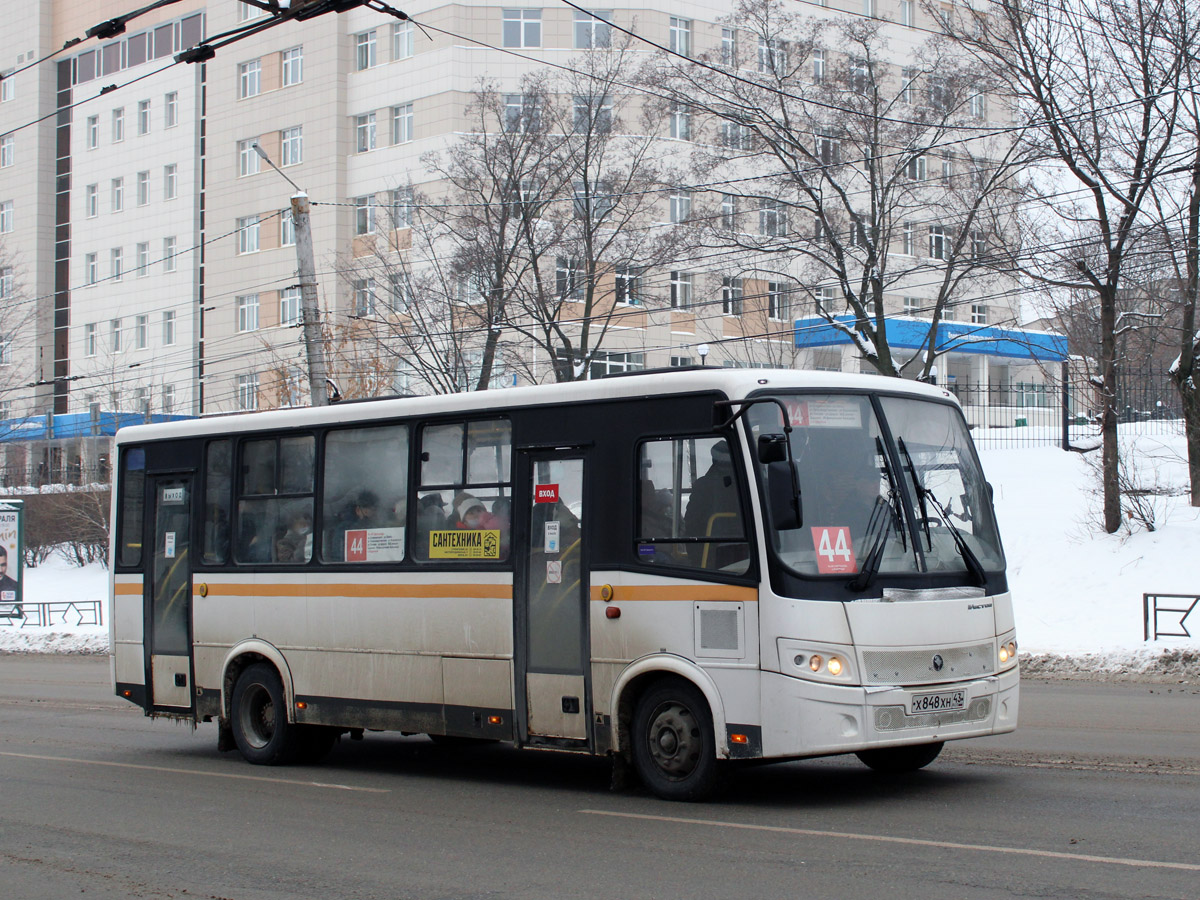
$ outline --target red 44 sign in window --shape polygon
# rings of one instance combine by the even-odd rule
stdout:
[[[849,527],[827,527],[815,526],[811,528],[817,559],[818,569],[821,574],[857,574],[857,565],[851,542]]]
[[[345,550],[344,557],[346,562],[367,562],[367,530],[348,530],[345,534]]]

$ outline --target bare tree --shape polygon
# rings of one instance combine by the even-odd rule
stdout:
[[[879,20],[821,20],[796,14],[783,0],[742,0],[728,21],[737,38],[698,64],[671,56],[663,62],[671,101],[708,121],[711,152],[697,154],[697,177],[712,185],[707,219],[709,244],[779,259],[810,289],[808,302],[828,325],[845,335],[878,373],[930,378],[941,319],[950,304],[986,293],[1010,236],[1008,211],[1020,188],[1015,174],[1025,162],[1010,136],[988,136],[986,108],[990,82],[944,39],[934,37],[898,66]],[[885,296],[921,287],[931,321],[926,352],[900,359],[889,343]]]
[[[34,328],[36,305],[26,292],[19,262],[0,240],[0,400],[11,410],[13,403],[35,378],[35,341]]]
[[[983,12],[928,4],[928,10],[1001,87],[1019,116],[1030,125],[1023,141],[1053,161],[1042,195],[1043,210],[1060,223],[1060,239],[1026,250],[1022,267],[1045,283],[1095,295],[1098,309],[1099,381],[1102,394],[1103,514],[1105,531],[1115,532],[1121,525],[1116,401],[1120,361],[1117,338],[1127,323],[1119,317],[1123,283],[1143,232],[1151,187],[1173,166],[1186,60],[1196,51],[1190,37],[1183,39],[1193,16],[1184,0],[1095,0],[1066,4],[1041,0],[996,0]],[[1077,201],[1061,190],[1064,181],[1080,188]]]

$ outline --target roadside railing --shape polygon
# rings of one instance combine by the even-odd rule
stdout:
[[[85,625],[102,625],[102,602],[98,600],[91,601],[52,601],[5,603],[0,604],[0,626],[29,627],[45,627],[57,624],[76,626]]]
[[[1157,640],[1161,637],[1192,637],[1185,623],[1188,617],[1200,604],[1200,595],[1176,594],[1156,594],[1144,593],[1143,597],[1144,609],[1144,629],[1146,641]],[[1169,614],[1176,617],[1173,621],[1179,631],[1165,631],[1160,629],[1159,619],[1161,614]],[[1163,602],[1176,602],[1180,605],[1166,606]]]

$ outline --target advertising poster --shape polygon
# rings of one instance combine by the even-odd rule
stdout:
[[[0,606],[22,602],[21,583],[22,559],[20,541],[22,504],[5,501],[0,501]]]

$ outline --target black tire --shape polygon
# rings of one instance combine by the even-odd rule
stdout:
[[[932,763],[938,757],[944,745],[944,741],[926,744],[884,748],[862,751],[855,754],[860,761],[875,771],[885,774],[894,775],[914,772]]]
[[[646,788],[662,799],[681,801],[699,801],[710,794],[717,781],[717,764],[711,712],[703,695],[695,686],[680,679],[670,679],[655,684],[640,697],[636,705],[632,726],[632,743],[634,767]]]
[[[274,668],[268,664],[257,663],[244,670],[238,678],[232,696],[231,725],[235,742],[239,751],[248,762],[259,765],[285,765],[295,760],[303,748],[304,740],[303,729],[287,720],[282,682]]]

